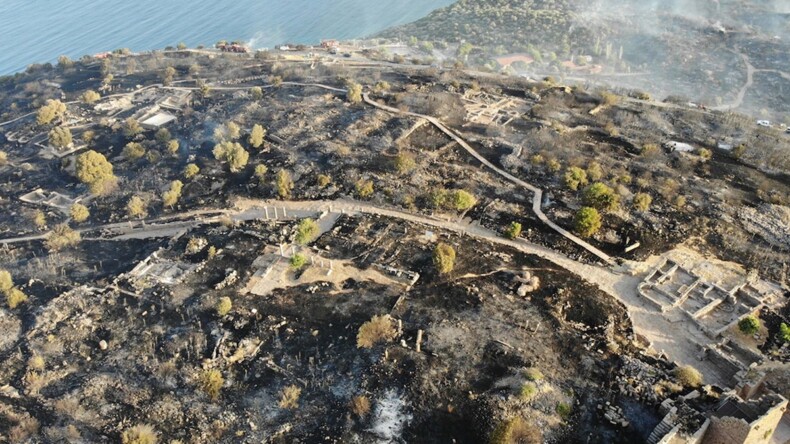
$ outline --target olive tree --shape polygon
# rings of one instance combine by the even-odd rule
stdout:
[[[249,154],[239,143],[227,141],[215,145],[213,152],[216,159],[220,161],[228,164],[231,172],[238,172],[246,166],[249,159]]]
[[[80,223],[86,221],[90,216],[90,212],[88,208],[84,205],[80,203],[74,203],[70,208],[69,213],[71,217],[75,222]]]
[[[294,183],[292,178],[290,174],[287,170],[281,169],[276,176],[276,184],[277,192],[280,197],[284,199],[289,198],[294,187]]]
[[[353,82],[349,82],[347,85],[347,91],[346,98],[350,103],[355,104],[362,102],[363,98],[362,93],[362,87],[360,84]]]
[[[41,125],[45,125],[50,123],[56,119],[61,118],[65,115],[67,109],[65,104],[59,100],[53,99],[49,99],[37,112],[37,123]]]
[[[113,183],[115,183],[116,179],[113,173],[113,166],[106,159],[103,154],[90,150],[78,156],[76,163],[76,176],[79,181],[89,186],[93,194],[103,194],[110,190]]]
[[[583,207],[576,213],[574,221],[575,230],[583,237],[590,237],[599,231],[602,225],[602,221],[599,212],[595,208],[589,207]]]
[[[259,148],[263,145],[265,136],[266,135],[266,131],[261,125],[257,124],[253,126],[249,141],[251,146],[255,148]]]
[[[178,201],[180,199],[183,186],[183,183],[179,180],[175,180],[171,182],[169,189],[164,192],[162,196],[163,205],[169,207],[173,207]]]
[[[147,216],[147,204],[141,197],[134,195],[136,196],[131,197],[126,206],[128,216],[132,218],[136,217],[141,218]]]
[[[443,243],[439,243],[435,248],[433,254],[433,263],[437,270],[441,274],[445,274],[449,273],[454,269],[456,256],[456,252],[450,245]]]
[[[87,91],[81,95],[81,99],[84,103],[88,104],[92,104],[99,100],[101,98],[100,94],[95,91],[91,90]]]
[[[605,184],[600,182],[596,182],[585,189],[583,193],[583,201],[586,206],[592,207],[598,210],[609,211],[615,211],[619,206],[620,199],[618,194],[611,188]]]
[[[49,134],[49,142],[51,146],[58,148],[63,148],[67,147],[72,144],[73,140],[71,132],[69,128],[59,126],[52,129]]]

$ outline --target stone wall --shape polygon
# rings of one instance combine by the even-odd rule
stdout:
[[[770,406],[762,415],[750,423],[742,419],[731,417],[711,417],[710,427],[704,437],[702,444],[756,444],[765,443],[771,437],[787,408],[788,400],[778,395],[770,395],[759,402],[760,406]]]

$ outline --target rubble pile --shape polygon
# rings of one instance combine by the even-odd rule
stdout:
[[[613,406],[610,402],[606,402],[605,405],[601,404],[597,404],[597,409],[610,424],[624,428],[627,428],[630,424],[626,419],[625,415],[621,407]]]
[[[738,213],[739,218],[747,231],[760,236],[772,245],[783,248],[790,249],[790,208],[781,205],[763,204],[759,208],[743,207]]]
[[[635,399],[647,404],[658,404],[663,401],[655,388],[661,384],[661,382],[667,380],[666,374],[660,369],[645,362],[628,356],[622,356],[623,363],[616,378],[616,385],[619,391],[624,395]]]

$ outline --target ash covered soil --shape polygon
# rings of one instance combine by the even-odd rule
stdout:
[[[480,442],[516,429],[526,442],[642,442],[659,421],[659,403],[691,392],[675,381],[672,364],[648,355],[635,341],[624,307],[580,278],[541,259],[471,238],[398,220],[367,216],[346,216],[315,240],[280,258],[279,245],[293,243],[298,221],[240,222],[196,212],[225,210],[239,200],[359,201],[374,207],[412,212],[428,218],[474,222],[501,234],[515,221],[523,226],[520,237],[589,264],[598,260],[539,221],[532,211],[532,196],[487,169],[442,132],[418,118],[380,111],[342,92],[294,83],[320,83],[333,89],[361,85],[372,99],[396,108],[438,117],[496,166],[547,191],[543,211],[565,229],[574,230],[574,214],[586,203],[585,190],[596,181],[610,188],[617,204],[602,209],[601,229],[586,240],[619,259],[643,259],[686,242],[712,255],[759,268],[762,276],[786,278],[790,236],[780,230],[788,201],[787,137],[775,128],[758,128],[746,117],[646,102],[601,91],[451,68],[381,64],[354,66],[331,60],[298,61],[267,52],[249,56],[174,51],[77,62],[71,67],[37,66],[0,82],[0,118],[7,122],[0,136],[0,238],[31,237],[2,243],[0,259],[27,300],[0,305],[0,434],[15,442],[118,442],[124,433],[156,434],[162,442]],[[91,149],[111,162],[118,186],[98,195],[74,176],[78,157]],[[184,90],[191,94],[166,132],[134,129],[145,113]],[[91,215],[79,223],[69,209],[19,199],[37,188],[81,201]],[[56,158],[45,149],[49,132],[55,127],[69,128],[82,150]],[[437,274],[432,255],[438,241],[453,247],[457,255],[452,273]],[[35,113],[49,98],[67,101],[67,113],[49,124],[37,123]],[[87,89],[101,91],[100,105],[130,99],[107,112],[79,100]],[[55,245],[49,232],[64,225],[80,234],[79,242]],[[220,142],[236,143],[249,157],[228,158],[214,152]],[[672,152],[662,145],[670,140],[693,145],[691,153]],[[251,141],[254,124],[267,129],[264,143],[254,147]],[[296,270],[287,265],[294,251],[305,256],[305,266]],[[182,182],[175,203],[164,201],[175,180]],[[568,176],[582,170],[586,182],[572,188]],[[647,208],[636,208],[636,195],[651,197]],[[481,109],[496,110],[497,123],[487,121]],[[159,87],[172,66],[171,88]],[[714,402],[706,390],[696,403]],[[626,254],[624,248],[638,241],[642,247]]]
[[[275,245],[294,223],[240,225],[197,230],[159,250],[158,257],[201,266],[177,284],[146,283],[124,274],[107,289],[77,287],[48,302],[35,296],[21,313],[24,322],[2,348],[4,388],[0,396],[4,427],[18,443],[26,439],[116,441],[122,432],[138,424],[151,424],[163,440],[181,439],[185,442],[356,442],[481,442],[500,423],[516,415],[527,419],[548,441],[640,442],[659,420],[652,401],[625,397],[616,386],[625,357],[640,359],[624,308],[601,292],[548,262],[507,249],[448,233],[433,233],[457,249],[459,259],[452,274],[439,276],[432,265],[430,244],[423,239],[427,228],[385,218],[345,218],[315,242],[315,253],[329,261],[347,260],[362,272],[377,264],[422,273],[414,287],[393,281],[390,285],[349,277],[299,284],[297,275],[309,271],[287,271],[294,285],[262,296],[242,292],[255,270],[252,263],[268,241]],[[377,315],[390,315],[397,334],[368,349],[356,346],[359,327]],[[629,402],[631,427],[612,426],[596,407],[603,402]],[[539,288],[525,297],[517,296],[518,277],[526,270],[541,280]],[[224,382],[214,400],[200,381],[208,369],[219,371]],[[209,258],[207,250],[186,252],[191,239],[205,239],[218,252]],[[297,386],[301,391],[294,406],[280,406],[284,387]],[[214,308],[222,296],[230,296],[233,308],[222,316]],[[231,268],[240,274],[237,283],[216,290]],[[360,396],[369,401],[369,412],[350,408],[351,399]],[[418,329],[423,331],[421,352],[415,350]],[[557,405],[569,405],[569,413],[559,414]]]

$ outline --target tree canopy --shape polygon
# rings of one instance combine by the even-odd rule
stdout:
[[[602,222],[600,214],[595,208],[589,207],[582,207],[576,214],[574,223],[577,233],[584,237],[590,237],[599,231],[602,225]]]
[[[92,193],[99,194],[103,194],[103,192],[108,190],[109,183],[115,181],[115,177],[113,173],[113,166],[106,159],[103,154],[90,150],[78,156],[76,164],[76,176],[79,181],[90,186]]]
[[[52,129],[49,134],[49,143],[54,147],[59,148],[63,148],[67,147],[72,144],[73,140],[71,132],[69,128],[59,126]]]
[[[67,109],[65,104],[58,100],[54,99],[50,99],[37,111],[37,123],[43,125],[49,124],[56,119],[61,118],[65,115]]]
[[[596,182],[585,189],[583,193],[583,201],[586,206],[592,207],[598,210],[609,211],[614,211],[619,207],[620,199],[613,189],[601,182]]]
[[[263,144],[266,133],[265,129],[261,125],[255,124],[252,129],[250,137],[250,145],[255,148],[260,148]]]
[[[235,142],[225,141],[214,146],[213,153],[216,159],[228,164],[231,172],[238,172],[246,166],[249,159],[249,154],[240,144]]]
[[[449,273],[454,269],[456,256],[456,252],[450,245],[443,243],[439,243],[435,248],[433,254],[433,262],[437,270],[441,274],[445,274]]]

